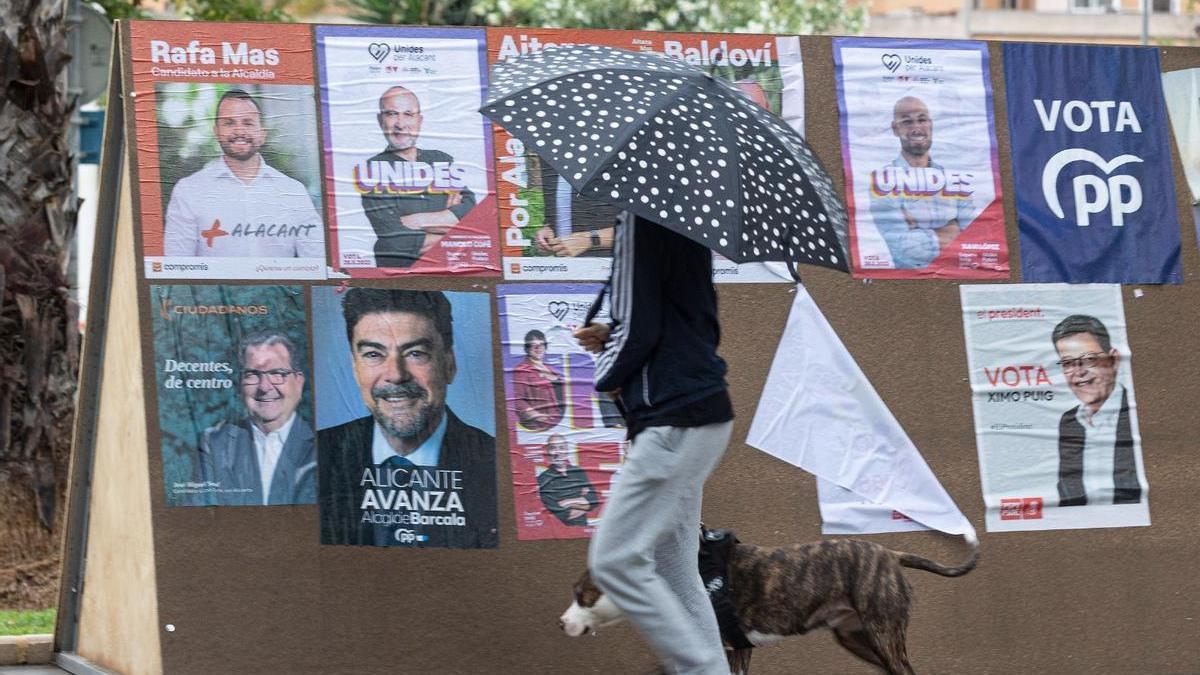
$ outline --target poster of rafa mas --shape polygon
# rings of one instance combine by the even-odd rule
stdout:
[[[256,279],[320,279],[326,276],[325,229],[318,152],[319,142],[312,73],[311,29],[300,25],[197,24],[193,22],[133,21],[130,26],[135,142],[132,149],[138,186],[138,216],[147,278]]]
[[[495,126],[497,193],[506,280],[607,280],[611,264],[614,220],[619,210],[613,206],[578,194],[560,175],[501,127]],[[488,57],[491,64],[561,44],[597,44],[639,51],[652,51],[682,59],[714,75],[726,78],[753,100],[785,119],[796,131],[803,133],[803,72],[798,38],[766,35],[661,33],[646,31],[624,31],[488,28]],[[738,265],[718,256],[714,257],[714,279],[719,282],[776,282],[792,280],[783,265],[753,263]]]
[[[355,277],[383,277],[407,274],[499,275],[499,249],[490,126],[478,112],[487,84],[484,29],[395,27],[381,28],[320,26],[316,27],[332,268]]]
[[[833,42],[847,202],[850,217],[853,273],[858,278],[931,278],[958,279],[1009,278],[997,143],[995,136],[987,46],[984,42],[837,38]]]
[[[1000,285],[965,285],[960,287],[987,531],[1043,530],[1150,525],[1148,490],[1132,371],[1133,353],[1129,342],[1120,286],[1113,284],[1008,284]]]
[[[581,325],[601,284],[508,284],[497,286],[509,443],[518,538],[524,540],[586,538],[595,531],[623,460],[627,442],[624,422],[615,402],[594,389],[595,358],[578,345],[571,332]]]

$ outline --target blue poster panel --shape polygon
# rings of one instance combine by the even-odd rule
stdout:
[[[321,544],[431,548],[495,548],[498,543],[495,470],[495,433],[490,298],[488,293],[382,288],[320,286],[312,289],[312,323],[319,476],[317,493]]]
[[[1008,114],[1024,282],[1181,283],[1179,230],[1158,51],[1152,48],[1033,44],[1005,44],[1004,51]]]

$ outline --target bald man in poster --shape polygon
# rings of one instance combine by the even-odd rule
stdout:
[[[874,222],[889,250],[895,269],[917,269],[927,267],[970,223],[972,204],[970,196],[949,196],[942,193],[913,195],[907,194],[878,194],[872,189],[870,207]],[[916,96],[906,95],[895,102],[890,129],[900,143],[900,154],[886,166],[902,169],[914,168],[945,171],[944,167],[932,159],[933,131],[933,118],[926,103]]]
[[[374,249],[377,267],[396,268],[409,268],[428,251],[475,206],[475,197],[468,187],[460,190],[439,190],[431,185],[418,191],[384,192],[370,192],[362,195],[362,207],[377,237]],[[379,98],[377,121],[387,143],[386,149],[371,158],[367,162],[418,163],[433,167],[453,164],[454,158],[445,152],[417,147],[424,119],[420,100],[411,90],[399,85],[387,88]]]

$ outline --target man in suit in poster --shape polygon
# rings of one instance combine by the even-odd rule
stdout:
[[[323,544],[472,548],[496,547],[498,541],[495,476],[495,441],[492,436],[461,421],[446,404],[447,389],[457,374],[450,302],[441,292],[353,287],[346,292],[342,304],[355,379],[369,415],[318,432],[321,539]]]
[[[1065,379],[1081,404],[1062,414],[1059,431],[1059,507],[1104,504],[1135,504],[1140,502],[1141,490],[1137,468],[1137,455],[1131,426],[1128,393],[1117,381],[1121,353],[1111,345],[1109,333],[1101,321],[1089,315],[1072,315],[1062,320],[1054,329],[1052,338]]]
[[[202,504],[239,505],[312,504],[316,499],[316,457],[311,423],[297,412],[305,381],[304,374],[293,362],[296,347],[282,331],[266,330],[245,335],[239,346],[241,396],[248,415],[236,422],[222,422],[202,432],[199,447],[199,471],[202,482],[216,484],[215,491],[199,496]]]

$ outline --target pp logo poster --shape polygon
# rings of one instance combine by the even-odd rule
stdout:
[[[1181,283],[1180,240],[1158,53],[1154,48],[1103,47],[1006,43],[1004,53],[1010,131],[1024,281],[1033,282]]]

